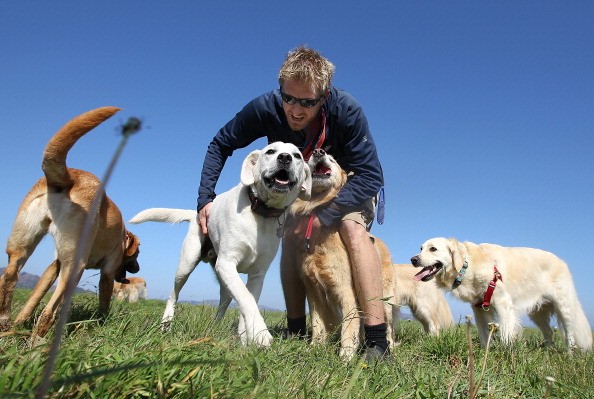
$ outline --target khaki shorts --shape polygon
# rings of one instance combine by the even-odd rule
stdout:
[[[371,227],[374,217],[377,198],[375,197],[370,199],[369,199],[363,204],[361,209],[354,211],[344,215],[341,220],[350,220],[362,225],[369,231]]]

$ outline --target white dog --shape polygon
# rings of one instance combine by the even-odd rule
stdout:
[[[243,343],[253,343],[263,346],[270,345],[272,338],[258,309],[257,302],[261,293],[265,275],[277,252],[283,229],[284,211],[296,198],[308,199],[311,194],[311,173],[297,147],[287,143],[275,142],[260,150],[254,151],[244,160],[241,173],[241,183],[229,191],[219,195],[213,201],[208,222],[208,237],[203,235],[197,221],[197,212],[192,210],[157,208],[148,209],[137,214],[130,222],[139,223],[150,221],[177,223],[183,221],[190,221],[190,226],[184,241],[175,277],[174,287],[167,302],[162,321],[165,328],[173,318],[179,292],[200,260],[212,263],[221,287],[218,317],[223,315],[232,298],[238,303],[241,314],[238,331]],[[248,275],[246,286],[238,274],[243,273]],[[213,254],[208,245],[208,238],[212,241]]]
[[[488,323],[494,320],[494,313],[498,318],[502,341],[507,344],[512,343],[520,331],[520,315],[527,313],[531,319],[543,333],[545,344],[551,344],[553,332],[549,324],[551,316],[554,314],[565,334],[565,339],[569,348],[576,347],[584,351],[592,349],[592,331],[577,296],[568,266],[560,259],[552,253],[537,249],[504,247],[488,243],[477,244],[445,238],[433,238],[424,243],[419,254],[411,258],[412,265],[423,268],[415,277],[425,282],[435,277],[439,287],[450,291],[461,300],[475,305],[473,309],[482,346],[486,345],[488,337]]]

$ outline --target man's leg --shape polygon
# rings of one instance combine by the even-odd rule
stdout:
[[[359,303],[363,312],[363,320],[365,332],[365,340],[367,348],[371,349],[380,356],[388,353],[388,345],[384,312],[384,305],[382,301],[383,293],[383,287],[381,267],[377,252],[365,226],[352,220],[342,220],[340,227],[340,233],[347,248],[352,264],[352,274]]]
[[[305,308],[306,292],[303,282],[300,276],[299,266],[296,261],[295,237],[290,237],[286,236],[282,241],[282,250],[280,264],[280,270],[281,280],[287,312],[288,331],[290,335],[302,336],[306,336],[306,312]]]

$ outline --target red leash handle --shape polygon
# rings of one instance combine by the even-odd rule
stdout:
[[[313,212],[309,215],[306,231],[305,234],[305,250],[308,254],[313,252],[313,247],[309,244],[311,244],[311,236],[313,228],[313,222],[315,215]]]

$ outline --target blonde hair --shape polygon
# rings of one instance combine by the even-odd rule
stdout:
[[[330,88],[335,69],[334,65],[317,51],[302,45],[288,52],[285,60],[282,65],[278,75],[278,80],[281,85],[286,79],[292,79],[300,83],[309,84],[312,91],[322,95]]]

